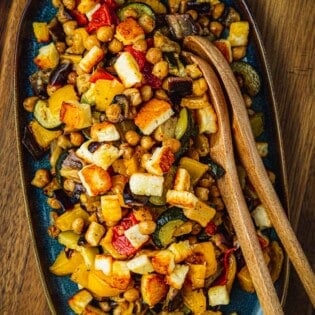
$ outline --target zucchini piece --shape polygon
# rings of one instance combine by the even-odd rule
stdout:
[[[34,109],[34,116],[41,126],[47,129],[54,129],[60,126],[61,124],[59,113],[55,112],[52,112],[47,101],[45,100],[39,99],[36,103]]]
[[[264,131],[264,120],[263,113],[256,113],[252,116],[251,116],[249,120],[250,120],[251,128],[253,132],[254,138],[256,138],[260,136]]]
[[[63,186],[63,178],[61,174],[62,165],[64,161],[68,155],[69,154],[68,151],[63,151],[59,156],[56,162],[55,167],[56,173],[56,177],[57,181],[62,188]]]
[[[151,7],[146,4],[142,3],[128,3],[119,10],[117,14],[120,21],[124,21],[128,16],[128,14],[127,14],[129,10],[136,11],[138,16],[139,17],[143,15],[147,15],[155,19],[155,14],[151,8]]]
[[[201,159],[201,162],[208,165],[209,169],[208,170],[211,176],[216,180],[221,178],[225,173],[225,171],[223,167],[214,161],[208,156]]]
[[[179,114],[179,118],[176,125],[175,132],[175,136],[177,140],[180,140],[182,138],[186,131],[188,127],[188,112],[186,108],[182,108]]]
[[[169,73],[172,75],[179,77],[184,77],[186,76],[186,72],[185,67],[180,59],[177,54],[176,54],[172,52],[164,52],[163,55],[164,58],[167,62],[169,66]]]
[[[174,241],[174,233],[177,228],[187,221],[187,219],[183,213],[182,209],[176,207],[172,207],[162,213],[158,218],[156,222],[157,226],[155,231],[152,236],[154,244],[159,248],[163,248],[170,244],[170,243]]]
[[[261,84],[260,78],[258,74],[254,68],[249,64],[241,61],[232,62],[231,67],[235,75],[240,75],[242,78],[244,82],[244,88],[247,93],[251,96],[253,96],[257,95],[260,90]]]
[[[206,164],[200,162],[188,157],[182,157],[179,163],[180,167],[181,167],[187,170],[190,175],[191,182],[193,186],[196,185],[200,178],[209,170],[209,166]]]
[[[187,119],[188,117],[187,127],[183,135],[180,140],[181,144],[181,146],[178,152],[176,153],[175,158],[178,159],[182,157],[187,151],[189,149],[190,141],[189,141],[191,137],[195,137],[198,133],[198,127],[195,123],[194,121],[190,110],[186,109],[187,111]]]
[[[167,9],[166,7],[161,1],[157,0],[132,0],[129,2],[136,3],[142,3],[147,5],[152,8],[153,11],[157,14],[165,14],[167,13]]]

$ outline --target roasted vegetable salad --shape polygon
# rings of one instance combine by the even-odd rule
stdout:
[[[255,136],[262,134],[264,126],[263,115],[254,111],[251,106],[254,98],[260,90],[260,79],[255,69],[244,61],[249,38],[249,25],[235,9],[218,0],[201,1],[113,0],[51,0],[57,12],[50,22],[33,22],[34,37],[41,46],[34,61],[39,69],[29,77],[34,94],[24,100],[23,106],[33,117],[25,129],[23,143],[35,159],[49,158],[50,169],[37,169],[31,184],[43,190],[51,210],[51,225],[47,232],[64,247],[49,270],[57,276],[69,276],[78,286],[78,292],[67,302],[75,314],[222,314],[219,307],[230,303],[230,293],[236,280],[246,292],[255,292],[216,181],[225,174],[225,170],[209,155],[211,134],[218,132],[217,118],[209,97],[207,84],[197,64],[189,64],[182,53],[182,39],[189,35],[196,34],[206,37],[216,45],[231,65],[241,87]],[[263,232],[271,226],[265,210],[252,187],[243,168],[238,165],[240,182],[257,228],[257,233],[274,281],[279,278],[284,253],[277,241],[271,241]],[[256,142],[262,157],[268,155],[268,142]]]

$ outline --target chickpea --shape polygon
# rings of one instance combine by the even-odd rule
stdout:
[[[66,179],[63,183],[63,188],[66,190],[70,192],[73,192],[75,188],[75,182],[71,179]]]
[[[61,208],[60,201],[59,203],[58,199],[51,197],[50,196],[47,200],[47,204],[53,209],[59,209]]]
[[[146,163],[151,157],[152,155],[150,153],[146,153],[142,155],[141,159],[140,166],[145,169]]]
[[[99,305],[101,309],[105,312],[109,312],[111,311],[111,307],[109,303],[110,302],[104,301],[103,302],[99,302]]]
[[[199,185],[202,187],[207,188],[211,187],[211,186],[213,182],[213,180],[207,178],[203,178],[199,180]]]
[[[146,60],[149,62],[153,64],[155,64],[162,60],[162,52],[160,48],[154,47],[150,47],[152,48],[149,48],[146,54]]]
[[[140,39],[138,40],[134,43],[132,47],[136,50],[144,52],[147,50],[147,41],[144,39]]]
[[[156,63],[153,68],[152,73],[153,74],[160,79],[162,79],[166,77],[168,75],[169,67],[167,62],[162,60]]]
[[[155,231],[156,227],[156,223],[154,221],[150,220],[146,220],[139,223],[139,230],[141,234],[147,235],[151,234]]]
[[[112,104],[109,106],[107,106],[105,111],[107,119],[111,122],[113,122],[115,123],[119,121],[121,117],[121,108],[119,104]]]
[[[174,138],[170,138],[163,141],[163,146],[169,146],[173,153],[174,153],[178,152],[181,146],[181,142],[178,140]]]
[[[223,3],[217,3],[219,4],[215,4],[212,11],[212,15],[214,19],[216,19],[220,18],[220,17],[223,13],[225,8],[225,4]]]
[[[111,41],[110,42],[108,46],[109,51],[113,53],[117,53],[121,51],[123,49],[123,45],[120,41],[115,38]]]
[[[141,93],[142,100],[145,102],[151,99],[153,95],[153,92],[151,86],[147,85],[143,85],[145,86],[142,86],[140,91]]]
[[[127,160],[131,159],[134,153],[134,152],[133,148],[128,145],[130,144],[124,143],[122,144],[121,144],[119,148],[123,151],[123,159]]]
[[[204,27],[207,27],[209,24],[209,20],[207,16],[203,15],[198,19],[199,24]]]
[[[99,41],[104,42],[108,42],[112,40],[114,35],[114,31],[112,27],[110,26],[101,26],[101,27],[97,29],[96,36]]]
[[[32,181],[31,182],[32,185],[36,187],[41,188],[45,187],[50,181],[50,173],[48,170],[44,169],[38,169],[36,172],[34,177]]]
[[[63,2],[62,0],[63,4],[65,7],[66,8],[69,10],[73,10],[74,9],[76,5],[76,1],[74,0],[63,0]]]
[[[249,108],[252,106],[252,99],[249,95],[245,94],[243,94],[243,97],[246,107]]]
[[[149,136],[143,136],[140,141],[140,144],[144,149],[149,150],[150,150],[155,143],[155,141]]]
[[[209,197],[209,190],[208,188],[200,187],[196,187],[195,192],[196,196],[202,201],[207,201]]]
[[[246,46],[237,46],[239,47],[234,47],[232,48],[232,52],[233,60],[239,60],[243,58],[246,54]]]
[[[90,50],[95,46],[100,47],[100,41],[98,40],[96,35],[89,35],[84,42],[84,45],[85,49]]]
[[[196,21],[198,17],[198,12],[195,10],[188,10],[186,13],[190,15],[194,21]]]
[[[221,37],[220,36],[224,28],[222,24],[220,22],[216,21],[212,21],[209,26],[209,30],[217,37]]]
[[[70,134],[70,142],[73,143],[71,144],[75,146],[79,146],[84,142],[84,138],[83,135],[79,132],[73,132],[71,133]]]
[[[165,90],[161,89],[157,89],[159,90],[156,90],[155,95],[155,97],[161,100],[168,100],[169,98]]]
[[[83,230],[84,226],[84,219],[80,217],[77,217],[72,223],[72,228],[73,232],[75,232],[77,234],[81,234]]]
[[[64,32],[67,36],[70,36],[74,34],[74,30],[76,29],[78,25],[76,21],[72,20],[71,20],[69,21],[68,21],[63,24],[63,28]]]
[[[139,17],[138,22],[145,32],[145,33],[149,33],[152,32],[155,26],[155,22],[153,18],[150,16],[146,14],[143,14]]]
[[[208,90],[208,86],[205,79],[203,78],[201,78],[194,81],[193,82],[193,94],[197,96],[202,96]]]
[[[140,137],[137,132],[133,130],[130,130],[125,133],[125,138],[128,143],[132,146],[136,146],[139,142],[140,141]]]
[[[57,142],[57,146],[58,146],[64,149],[70,148],[72,145],[68,138],[64,135],[62,135],[58,137]]]
[[[135,288],[131,288],[126,291],[125,290],[124,296],[125,300],[129,302],[134,302],[139,299],[140,295],[138,290]]]
[[[57,50],[60,54],[63,54],[65,52],[66,48],[66,46],[64,42],[57,41],[55,45]]]
[[[138,89],[136,88],[129,88],[124,91],[123,94],[126,95],[132,106],[137,106],[142,103],[142,100],[141,95]]]
[[[32,97],[27,97],[23,102],[23,106],[25,110],[29,112],[33,112],[34,110],[35,105],[39,98],[36,96],[30,96]]]
[[[197,79],[201,77],[202,77],[202,73],[198,66],[199,65],[194,64],[190,64],[186,66],[186,71],[187,75],[193,79]]]
[[[67,79],[67,83],[70,84],[74,84],[72,85],[76,84],[77,74],[75,71],[71,71],[68,75]]]

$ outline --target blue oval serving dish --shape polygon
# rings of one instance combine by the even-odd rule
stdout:
[[[31,118],[31,114],[27,113],[23,108],[23,100],[33,94],[28,78],[37,68],[33,62],[40,46],[34,39],[32,24],[35,21],[48,21],[56,14],[56,9],[52,7],[49,0],[30,0],[27,5],[20,23],[15,60],[15,102],[19,160],[27,213],[31,232],[35,247],[36,256],[49,306],[52,313],[65,315],[73,314],[67,303],[68,299],[78,290],[77,285],[65,277],[58,277],[49,272],[49,267],[54,261],[61,249],[60,243],[48,236],[47,229],[50,224],[50,209],[45,201],[45,197],[41,191],[30,184],[35,172],[39,168],[49,168],[48,155],[40,160],[34,160],[22,144],[23,132]],[[251,26],[250,40],[246,56],[244,60],[255,67],[260,75],[262,83],[261,90],[254,100],[253,109],[263,113],[265,118],[265,130],[260,140],[269,142],[269,155],[264,160],[265,166],[277,175],[276,190],[285,209],[289,209],[288,204],[287,185],[284,160],[275,99],[270,75],[261,39],[253,18],[244,0],[223,0],[226,4],[235,8],[241,15],[243,20],[248,20]],[[256,295],[247,293],[241,290],[236,282],[231,293],[231,303],[227,306],[220,309],[226,314],[236,312],[240,315],[253,315],[262,314]],[[288,280],[288,261],[286,258],[281,277],[276,284],[282,302],[284,302]]]

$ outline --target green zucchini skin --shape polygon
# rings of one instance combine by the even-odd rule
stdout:
[[[156,222],[157,226],[155,231],[152,236],[153,241],[156,246],[160,248],[164,248],[168,245],[174,240],[172,236],[175,229],[188,220],[185,216],[182,209],[175,207],[171,207],[162,213],[158,218]]]
[[[56,178],[58,182],[61,187],[63,186],[63,177],[62,177],[60,172],[62,167],[62,165],[64,161],[67,157],[69,153],[69,152],[65,150],[66,151],[61,152],[61,153],[58,158],[55,165],[56,174]]]
[[[47,129],[55,129],[61,126],[62,123],[60,119],[59,114],[57,115],[53,113],[49,107],[48,102],[45,100],[39,99],[36,103],[34,108],[34,112],[33,113],[35,118],[41,126]]]
[[[139,17],[145,14],[155,19],[155,14],[151,8],[151,7],[146,4],[142,3],[129,3],[122,7],[118,12],[118,17],[120,21],[124,21],[125,19],[125,13],[129,10],[131,9],[137,12]]]

